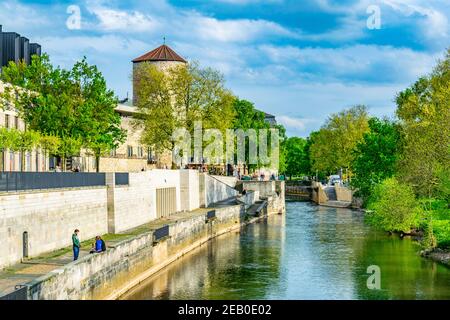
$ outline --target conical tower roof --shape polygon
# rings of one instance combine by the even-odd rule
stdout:
[[[164,44],[164,45],[161,46],[135,59],[131,62],[136,63],[150,61],[176,61],[186,63],[188,62],[184,59],[168,46]]]

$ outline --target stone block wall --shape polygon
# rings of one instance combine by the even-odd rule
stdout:
[[[80,240],[87,239],[107,233],[107,195],[106,187],[100,188],[54,190],[26,193],[0,194],[0,237],[1,241],[0,250],[0,268],[8,266],[21,261],[23,257],[23,233],[28,232],[28,247],[29,257],[35,257],[41,254],[71,245],[71,237],[75,229],[80,229]]]
[[[175,222],[170,225],[170,238],[155,245],[152,240],[152,233],[144,234],[123,242],[112,248],[105,253],[96,255],[91,255],[65,266],[27,284],[29,288],[29,298],[35,300],[74,300],[95,299],[116,298],[137,284],[167,265],[210,239],[219,235],[241,227],[244,220],[245,212],[243,205],[216,209],[217,219],[205,224],[205,216],[198,216],[182,221]]]

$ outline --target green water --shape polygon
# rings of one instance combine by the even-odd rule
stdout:
[[[374,230],[363,223],[363,216],[358,212],[346,209],[336,209],[319,207],[308,203],[288,203],[286,216],[273,216],[262,222],[248,226],[239,233],[234,233],[220,237],[170,266],[130,292],[124,299],[289,299],[450,299],[450,269],[420,257],[417,253],[420,249],[412,239],[401,239]],[[367,268],[373,265],[379,266],[381,273],[381,290],[369,290],[367,286],[368,277]]]

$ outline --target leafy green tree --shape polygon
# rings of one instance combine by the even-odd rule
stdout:
[[[447,166],[450,162],[450,85],[450,49],[445,59],[439,63],[431,74],[418,80],[414,85],[397,95],[397,114],[403,130],[404,144],[403,151],[399,163],[399,178],[403,181],[412,185],[416,194],[420,196],[426,196],[430,198],[437,194],[439,181],[437,175],[439,168]]]
[[[309,174],[309,162],[307,158],[306,148],[307,142],[305,139],[297,137],[291,137],[287,139],[285,144],[286,154],[286,174],[292,179],[293,176],[298,176],[304,174]]]
[[[313,142],[310,148],[310,156],[313,170],[328,174],[337,172],[340,169],[349,169],[354,157],[353,150],[369,129],[367,108],[364,106],[356,106],[333,115],[328,119],[326,123],[314,136]]]
[[[370,118],[369,123],[370,132],[364,133],[363,140],[358,143],[353,153],[354,159],[351,164],[351,168],[353,175],[351,183],[353,188],[357,190],[356,195],[363,198],[364,202],[368,199],[372,192],[374,186],[386,179],[391,177],[396,173],[398,157],[399,157],[401,139],[398,125],[388,120],[381,120],[377,118]]]
[[[14,102],[16,108],[27,124],[29,129],[38,131],[44,135],[55,136],[68,142],[60,141],[70,147],[56,150],[57,154],[65,158],[79,154],[81,147],[92,148],[97,158],[106,150],[111,150],[124,140],[125,133],[120,127],[120,116],[115,111],[118,102],[112,91],[107,89],[106,82],[97,67],[88,65],[85,58],[81,61],[76,63],[70,71],[53,67],[48,56],[44,54],[42,57],[34,56],[31,64],[27,66],[22,63],[16,64],[12,62],[3,69],[1,77],[3,81],[14,85],[6,87],[5,92],[0,97],[8,101]],[[69,150],[74,154],[67,154]]]
[[[231,93],[225,88],[223,76],[217,71],[210,68],[202,68],[196,63],[185,65],[175,66],[166,70],[162,70],[149,63],[143,63],[136,71],[136,92],[138,96],[137,105],[139,112],[135,125],[144,128],[142,140],[145,145],[153,147],[157,152],[172,151],[174,146],[172,135],[175,130],[181,128],[187,129],[192,135],[194,131],[194,124],[197,120],[202,122],[203,129],[218,129],[224,134],[227,129],[231,128],[234,115],[233,103],[234,99]]]
[[[270,129],[270,124],[265,121],[265,114],[262,112],[256,109],[253,103],[249,101],[241,99],[236,99],[234,102],[235,117],[233,123],[233,129],[238,130],[242,130],[247,133],[250,128],[256,131],[256,136],[259,137],[260,130],[266,130]],[[257,168],[260,164],[251,164],[249,155],[250,143],[250,139],[246,139],[246,143],[245,147],[246,151],[245,160],[245,169],[249,171]],[[258,148],[258,138],[256,141],[252,141]],[[237,141],[235,141],[235,146],[237,146]],[[270,141],[270,137],[268,137],[268,141]]]
[[[368,222],[373,225],[385,231],[392,232],[402,232],[409,233],[412,228],[418,227],[419,223],[420,210],[417,203],[414,193],[411,187],[405,184],[400,183],[396,178],[388,178],[381,183],[375,186],[374,190],[369,202],[368,209],[373,211],[366,216]]]

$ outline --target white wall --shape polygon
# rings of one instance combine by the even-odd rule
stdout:
[[[200,207],[200,202],[199,187],[200,189],[199,172],[196,170],[180,170],[180,185],[181,207],[181,211],[191,211],[196,209]]]
[[[0,268],[19,262],[22,258],[23,252],[23,233],[28,231],[29,241],[29,256],[32,257],[71,245],[71,237],[75,229],[80,229],[80,237],[81,241],[103,234],[107,233],[107,216],[106,187],[101,188],[79,189],[28,193],[6,194],[0,195]]]
[[[206,195],[205,198],[206,202],[205,203],[206,207],[207,207],[215,203],[223,201],[229,199],[238,195],[238,192],[233,188],[213,177],[208,175],[204,175],[205,183],[205,191]]]
[[[152,187],[149,173],[129,173],[129,186],[116,186],[114,189],[114,232],[119,233],[131,229],[149,222],[156,219],[154,192]]]

